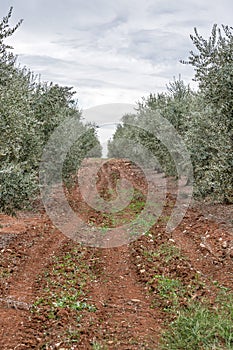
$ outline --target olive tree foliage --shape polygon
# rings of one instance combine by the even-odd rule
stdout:
[[[225,25],[220,28],[215,24],[212,29],[211,35],[208,39],[204,39],[198,32],[196,28],[194,28],[195,35],[190,35],[192,41],[197,51],[191,51],[187,62],[183,61],[183,63],[193,65],[195,72],[195,79],[199,84],[199,88],[204,95],[206,104],[211,105],[218,114],[214,118],[220,117],[227,126],[232,136],[233,108],[233,28]]]
[[[215,24],[212,29],[211,35],[208,39],[204,39],[198,32],[196,28],[191,38],[196,50],[191,52],[188,61],[184,63],[192,65],[195,71],[195,79],[199,84],[200,93],[203,97],[201,102],[195,108],[197,112],[192,120],[187,137],[188,144],[195,160],[197,174],[196,179],[198,185],[199,193],[203,196],[210,195],[216,199],[226,203],[232,203],[233,201],[233,127],[233,28],[225,25],[219,27]],[[196,135],[200,135],[198,139]]]
[[[157,170],[165,172],[166,175],[177,176],[177,171],[174,159],[179,162],[183,162],[180,147],[175,136],[173,147],[168,149],[158,137],[161,132],[165,135],[171,131],[167,129],[167,123],[163,122],[159,116],[163,117],[163,121],[167,121],[174,127],[182,137],[187,129],[191,106],[195,95],[187,85],[186,87],[184,83],[180,78],[169,83],[167,87],[167,92],[158,94],[150,94],[148,98],[144,98],[138,104],[137,113],[131,115],[127,115],[122,118],[122,125],[118,126],[117,130],[109,144],[109,156],[114,157],[119,156],[119,149],[125,150],[125,156],[130,158],[141,159],[144,165],[152,166]],[[142,148],[138,147],[127,147],[127,140],[134,140],[134,144],[142,145]],[[181,167],[185,172],[185,163]],[[131,124],[138,125],[138,128],[130,125]],[[120,142],[120,137],[124,141]]]
[[[81,118],[81,114],[77,106],[72,88],[59,86],[52,83],[42,83],[39,78],[27,69],[18,67],[16,57],[8,50],[12,48],[4,41],[15,32],[22,22],[22,20],[18,22],[16,26],[11,28],[9,23],[12,13],[12,7],[7,16],[3,18],[0,24],[0,210],[9,213],[14,213],[16,209],[21,209],[29,205],[38,194],[39,187],[38,178],[39,165],[44,147],[50,136],[56,127],[62,123],[65,119],[70,117],[75,118],[79,121],[81,127],[85,130],[86,138],[74,150],[69,152],[63,170],[64,176],[67,180],[89,148],[91,144],[100,146],[96,152],[96,156],[101,156],[101,148],[95,132],[94,126],[90,125],[85,126]]]
[[[2,21],[0,23],[0,68],[2,68],[2,64],[7,62],[8,66],[11,66],[15,63],[15,58],[12,53],[7,50],[12,49],[12,47],[6,44],[5,41],[7,38],[14,34],[14,33],[22,23],[23,22],[22,18],[12,29],[9,25],[9,21],[12,15],[13,7],[11,7],[7,15],[8,16],[3,17]],[[5,76],[1,74],[1,79],[7,78]],[[2,72],[1,70],[1,73],[5,72],[5,66]]]
[[[183,62],[193,66],[195,70],[195,80],[199,82],[199,89],[194,93],[180,78],[169,83],[165,93],[151,94],[138,103],[137,114],[122,117],[122,123],[117,129],[115,134],[109,144],[109,156],[118,158],[120,149],[125,151],[125,157],[135,155],[136,147],[127,147],[127,138],[143,145],[156,156],[158,162],[154,164],[157,169],[164,171],[166,175],[176,176],[176,168],[173,159],[179,156],[179,148],[168,149],[156,138],[158,113],[172,124],[184,141],[189,152],[193,166],[194,184],[194,192],[197,197],[207,198],[226,203],[233,203],[233,136],[232,131],[233,113],[233,31],[231,27],[225,26],[221,29],[214,25],[209,39],[205,40],[195,29],[191,38],[198,52],[191,51],[188,62]],[[127,120],[133,121],[139,128],[129,127]],[[142,131],[143,128],[151,131],[149,132]],[[141,154],[146,162],[149,161]],[[163,126],[165,134],[167,129]],[[124,141],[119,140],[124,136]]]

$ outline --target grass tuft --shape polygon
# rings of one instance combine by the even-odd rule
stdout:
[[[226,295],[228,294],[220,293],[214,306],[197,303],[189,304],[188,308],[181,309],[177,318],[172,322],[167,330],[163,333],[161,344],[161,349],[166,350],[187,350],[185,349],[194,350],[208,350],[212,349],[219,350],[228,350],[233,349],[233,294]]]

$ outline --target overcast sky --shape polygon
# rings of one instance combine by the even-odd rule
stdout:
[[[209,34],[214,23],[232,25],[233,7],[233,0],[143,0],[12,0],[0,0],[0,17],[6,15],[11,5],[14,9],[12,24],[22,17],[25,21],[12,38],[11,42],[22,66],[27,65],[33,72],[41,74],[42,80],[75,87],[80,108],[84,109],[102,104],[115,103],[125,104],[126,110],[143,96],[165,90],[167,82],[180,75],[189,84],[193,79],[193,68],[179,63],[179,59],[186,59],[192,47],[192,43],[189,37],[195,26],[204,37]],[[102,117],[94,113],[89,119],[102,123],[115,121],[119,119],[116,115],[109,120],[109,116]]]

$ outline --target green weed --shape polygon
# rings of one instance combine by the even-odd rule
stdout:
[[[213,349],[220,350],[228,350],[233,349],[233,294],[227,295],[219,295],[214,306],[197,303],[191,303],[187,308],[181,309],[178,316],[170,325],[166,332],[162,336],[161,349],[178,350],[187,350],[185,349],[194,350],[208,350]]]
[[[92,350],[107,350],[108,348],[104,345],[103,345],[100,343],[96,341],[94,341],[92,345]]]

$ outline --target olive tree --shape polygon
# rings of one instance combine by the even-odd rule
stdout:
[[[12,7],[7,16],[3,18],[0,24],[0,210],[9,213],[14,213],[16,209],[20,209],[28,206],[33,199],[38,195],[39,191],[38,174],[40,162],[44,147],[55,128],[61,124],[66,118],[75,118],[79,123],[80,127],[85,129],[86,139],[76,144],[68,154],[67,159],[64,165],[64,178],[67,179],[75,169],[74,163],[77,167],[83,156],[89,151],[92,146],[96,146],[97,150],[95,154],[101,155],[101,150],[94,126],[86,125],[86,127],[81,119],[81,113],[78,108],[77,103],[74,97],[75,93],[70,87],[64,87],[51,83],[43,83],[29,70],[25,68],[20,68],[17,64],[16,57],[9,51],[10,47],[5,44],[5,40],[15,32],[22,22],[22,19],[17,23],[15,27],[11,28],[9,23],[12,13]]]
[[[229,204],[233,202],[233,160],[232,156],[233,152],[233,54],[233,28],[226,25],[219,27],[215,24],[212,29],[211,36],[207,39],[203,38],[194,27],[194,35],[191,35],[191,39],[195,47],[195,51],[191,51],[188,61],[182,62],[193,66],[195,71],[195,75],[194,79],[199,83],[200,92],[203,98],[201,104],[201,110],[197,106],[197,113],[193,117],[192,124],[188,133],[187,141],[191,151],[196,160],[199,183],[199,189],[203,196],[212,194],[214,198]]]

